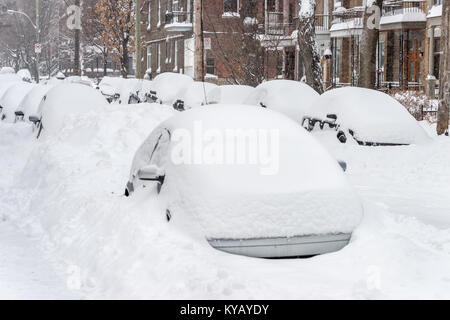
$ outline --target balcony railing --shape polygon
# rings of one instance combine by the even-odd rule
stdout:
[[[356,27],[357,26],[362,26],[363,18],[363,8],[361,7],[353,7],[355,8],[348,9],[341,11],[337,11],[333,12],[333,19],[332,24],[346,23],[351,24]]]
[[[191,13],[192,12],[180,11],[175,11],[171,12],[167,12],[165,16],[165,28],[169,31],[187,31],[192,30]]]
[[[410,1],[391,1],[383,3],[383,10],[382,12],[383,16],[388,16],[401,15],[407,13],[421,13],[425,14],[426,10],[426,0],[412,0]]]
[[[321,32],[328,31],[329,29],[329,15],[323,14],[316,14],[315,17],[315,26],[316,32]]]
[[[293,32],[295,28],[295,24],[290,22],[285,22],[284,16],[282,12],[268,12],[265,20],[264,30],[266,35],[277,35],[281,36],[285,35],[289,35]]]

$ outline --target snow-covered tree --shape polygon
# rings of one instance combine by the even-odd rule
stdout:
[[[298,43],[300,47],[300,54],[304,63],[306,82],[309,85],[320,94],[324,92],[323,85],[321,65],[320,56],[317,48],[315,36],[315,14],[316,0],[299,0],[299,16],[298,39]]]

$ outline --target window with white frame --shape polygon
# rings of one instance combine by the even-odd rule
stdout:
[[[238,13],[239,4],[239,0],[223,0],[224,13],[230,12],[231,13]]]
[[[147,68],[150,72],[152,68],[152,47],[150,44],[147,48]]]
[[[161,0],[157,0],[158,2],[158,27],[162,26],[161,25]]]
[[[178,40],[175,40],[174,43],[174,70],[172,71],[177,71],[178,69]]]
[[[157,45],[157,71],[158,73],[161,72],[161,45],[159,42]]]
[[[172,11],[174,12],[178,12],[179,10],[179,0],[173,0],[172,5]]]

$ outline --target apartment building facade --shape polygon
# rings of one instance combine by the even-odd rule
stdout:
[[[377,48],[377,87],[393,88],[398,87],[404,89],[410,88],[434,91],[435,81],[439,76],[440,31],[442,7],[441,0],[411,0],[397,1],[384,1],[381,10],[380,30]],[[330,31],[332,50],[332,57],[331,86],[354,85],[358,84],[361,37],[363,25],[363,5],[365,0],[343,0],[334,3],[333,14]]]
[[[243,40],[242,34],[253,32],[263,50],[257,54],[262,56],[254,57],[249,56],[247,62],[263,60],[264,78],[269,79],[282,78],[299,80],[302,76],[303,71],[297,43],[296,32],[298,20],[298,0],[209,0],[203,2],[203,16],[205,47],[205,56],[204,61],[208,80],[218,83],[231,83],[240,82],[239,73],[244,66],[246,57],[236,58],[239,54]],[[146,60],[147,74],[152,78],[162,72],[179,72],[193,76],[194,69],[193,0],[153,0],[147,2],[146,12],[148,17]],[[323,54],[329,47],[329,27],[330,23],[329,8],[330,0],[318,1],[317,12],[322,16],[318,22],[318,32],[319,48]]]

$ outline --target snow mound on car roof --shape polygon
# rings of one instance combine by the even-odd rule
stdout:
[[[232,104],[243,104],[244,102],[256,88],[252,88],[254,87],[243,85],[224,85],[216,88],[211,91],[208,95],[208,103],[213,104],[213,103]]]
[[[255,91],[246,99],[245,104],[248,104],[260,106],[261,103],[268,108],[284,114],[297,122],[301,122],[304,116],[306,111],[310,108],[313,103],[320,95],[309,86],[301,82],[289,80],[274,80],[263,83],[257,87]]]
[[[14,122],[15,118],[15,112],[19,106],[19,105],[22,100],[36,85],[25,82],[17,82],[12,85],[5,93],[1,99],[0,104],[3,108],[2,112],[2,116],[6,116],[5,121],[10,122]]]
[[[338,164],[318,142],[298,124],[285,116],[274,111],[252,106],[240,105],[213,105],[206,108],[194,108],[171,118],[161,125],[161,129],[168,128],[173,139],[170,149],[162,155],[165,159],[166,180],[162,188],[171,199],[168,206],[174,217],[174,223],[187,224],[190,217],[195,217],[207,238],[257,238],[336,233],[351,233],[361,220],[362,210],[359,200]],[[151,134],[136,154],[131,173],[132,177],[142,167],[148,164],[148,155],[153,149]],[[202,145],[225,153],[223,162],[202,158],[208,151]],[[251,142],[242,149],[237,145],[227,144],[235,135]],[[185,155],[193,157],[179,163],[172,159]],[[250,150],[257,150],[256,158],[251,158]],[[178,140],[181,135],[193,144],[185,144],[187,140]],[[263,153],[268,158],[258,158]],[[267,149],[257,147],[264,144]],[[240,156],[248,157],[239,161]]]
[[[180,99],[188,88],[193,82],[192,78],[186,75],[175,73],[166,72],[168,73],[163,73],[155,77],[152,83],[159,99],[165,104],[171,105],[178,99]]]
[[[328,114],[336,114],[338,118],[337,121],[343,128],[353,130],[355,139],[359,141],[378,143],[401,144],[415,144],[425,142],[429,140],[428,136],[418,123],[398,101],[388,95],[378,91],[362,88],[348,87],[327,91],[318,98],[308,112],[309,116],[325,119]]]
[[[217,87],[217,85],[211,83],[205,82],[199,82],[195,81],[185,91],[183,95],[180,98],[180,100],[184,101],[185,109],[188,109],[204,105],[210,101],[207,98],[209,93]],[[206,99],[205,97],[206,94]]]
[[[43,135],[51,135],[58,134],[61,129],[62,129],[64,122],[68,115],[88,113],[94,111],[107,103],[106,99],[102,96],[100,92],[90,87],[79,84],[61,84],[49,90],[44,99],[40,104],[38,114],[42,117],[43,131]]]

